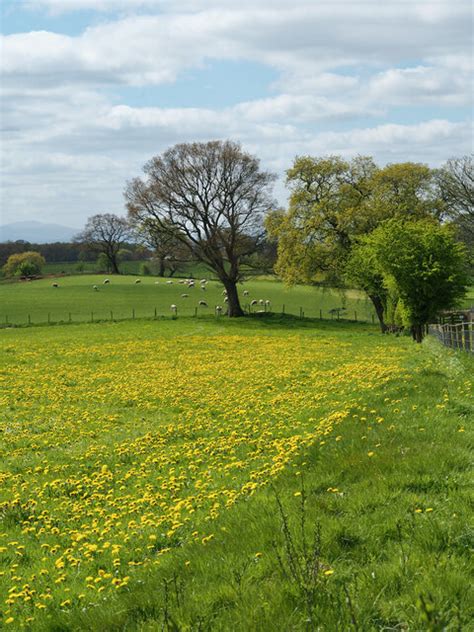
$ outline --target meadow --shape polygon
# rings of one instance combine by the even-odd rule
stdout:
[[[454,354],[430,339],[419,347],[405,337],[382,337],[371,324],[315,321],[267,315],[259,319],[228,320],[211,318],[83,324],[65,326],[1,330],[2,419],[0,430],[0,562],[1,626],[29,630],[139,630],[468,629],[473,613],[468,577],[473,534],[469,527],[469,476],[472,409],[472,358]],[[55,291],[44,283],[48,296]]]
[[[168,284],[169,279],[149,277],[91,275],[87,274],[12,283],[0,283],[0,324],[24,325],[30,323],[37,323],[79,321],[143,318],[153,318],[157,316],[171,316],[170,305],[176,304],[179,316],[193,316],[197,308],[198,315],[214,314],[215,305],[225,306],[222,285],[216,281],[209,281],[204,292],[197,281],[193,289],[180,283],[180,279],[173,279],[172,284]],[[251,300],[269,300],[271,311],[299,315],[302,308],[306,317],[331,319],[330,309],[345,307],[346,318],[371,321],[373,310],[370,303],[363,293],[356,290],[341,291],[316,287],[302,286],[287,288],[278,280],[268,279],[251,279],[239,286],[242,305],[248,306]],[[198,306],[201,300],[207,301],[208,307]],[[103,284],[105,278],[110,278],[110,284]],[[243,295],[244,290],[249,292],[248,297]],[[51,287],[56,282],[60,287]],[[139,278],[141,283],[134,283]]]

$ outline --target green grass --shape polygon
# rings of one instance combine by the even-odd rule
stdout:
[[[174,279],[172,285],[168,285],[166,280],[149,277],[140,277],[140,284],[135,284],[135,278],[128,276],[109,276],[111,283],[104,286],[105,275],[79,275],[53,279],[49,278],[35,281],[0,284],[0,324],[28,324],[28,317],[32,323],[68,321],[70,313],[73,321],[101,320],[131,318],[134,312],[136,318],[153,318],[156,309],[158,316],[171,316],[170,305],[177,304],[179,316],[193,316],[196,306],[200,315],[213,313],[216,305],[224,305],[221,285],[214,281],[210,281],[205,292],[200,289],[199,283],[192,289],[180,284],[178,279]],[[339,291],[306,286],[286,288],[277,280],[250,280],[239,286],[242,304],[247,304],[253,299],[271,300],[272,311],[281,312],[284,308],[286,313],[299,315],[301,307],[307,317],[316,317],[331,318],[330,309],[345,305],[347,318],[354,319],[356,315],[359,320],[371,320],[373,312],[370,302],[360,291],[348,290],[344,295]],[[205,300],[209,307],[198,307],[199,300]],[[244,289],[250,292],[248,297],[243,296]],[[52,287],[52,282],[58,282],[59,288]],[[188,298],[182,298],[181,294],[189,294]],[[98,286],[98,292],[93,289],[94,285]]]
[[[470,579],[473,541],[471,491],[473,358],[446,350],[431,339],[418,346],[405,337],[381,337],[372,325],[307,321],[269,316],[248,320],[213,319],[110,323],[51,328],[6,329],[0,332],[2,377],[5,385],[0,507],[0,593],[13,589],[13,604],[2,605],[3,620],[13,629],[48,630],[469,630],[474,616]],[[115,590],[104,587],[125,574],[130,578]],[[224,506],[229,493],[234,501]]]

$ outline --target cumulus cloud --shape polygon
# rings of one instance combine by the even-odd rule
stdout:
[[[57,220],[65,207],[79,218],[70,223],[76,225],[97,210],[123,211],[122,192],[125,181],[138,173],[146,160],[175,142],[228,138],[242,141],[245,148],[260,156],[265,166],[282,174],[296,154],[372,154],[381,162],[412,159],[437,164],[452,156],[470,151],[471,127],[462,121],[471,98],[472,76],[470,3],[463,0],[422,0],[383,3],[378,0],[319,2],[312,0],[245,0],[235,1],[209,0],[33,0],[31,11],[70,12],[86,9],[101,12],[99,22],[75,36],[47,31],[16,33],[1,37],[2,73],[3,193],[10,218],[29,217],[36,212],[46,219]],[[265,93],[224,107],[181,107],[133,106],[120,97],[122,89],[166,85],[184,78],[191,68],[196,72],[214,61],[243,61],[268,66],[277,76]],[[393,108],[407,108],[411,113],[410,125],[392,117]],[[435,114],[425,113],[426,107],[437,110]],[[278,194],[285,199],[281,183]]]

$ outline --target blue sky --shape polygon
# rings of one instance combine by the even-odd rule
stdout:
[[[127,180],[139,174],[145,161],[174,143],[230,137],[261,158],[263,166],[281,175],[274,192],[281,205],[287,201],[283,175],[296,155],[372,155],[380,163],[411,160],[438,165],[451,157],[472,152],[472,48],[471,3],[464,0],[329,1],[315,0],[224,0],[23,0],[2,2],[1,33],[2,212],[0,223],[33,219],[81,227],[89,215],[99,212],[124,213],[122,193]]]

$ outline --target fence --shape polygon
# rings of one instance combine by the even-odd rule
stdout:
[[[52,325],[106,322],[114,322],[130,320],[151,320],[176,319],[180,317],[194,318],[214,316],[216,318],[225,318],[224,308],[214,308],[210,306],[206,309],[189,306],[185,308],[178,307],[166,311],[158,308],[136,308],[94,311],[77,313],[57,311],[45,313],[41,316],[37,313],[20,316],[16,315],[12,317],[7,314],[0,317],[0,328]],[[376,320],[375,315],[367,310],[351,310],[343,308],[324,309],[301,307],[287,310],[284,305],[277,307],[258,304],[254,306],[246,303],[243,308],[250,316],[279,315],[291,316],[301,319],[306,319],[370,323],[374,324]]]
[[[433,324],[429,326],[429,333],[435,336],[444,345],[453,349],[462,350],[468,352],[474,352],[474,320],[459,323]]]

